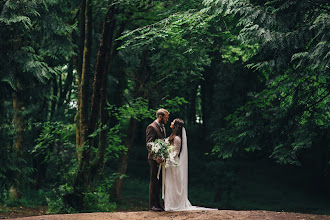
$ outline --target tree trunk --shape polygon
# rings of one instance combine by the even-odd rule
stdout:
[[[13,92],[13,107],[14,113],[13,122],[16,133],[16,138],[15,142],[14,149],[16,156],[17,166],[18,170],[15,175],[16,177],[16,183],[11,187],[10,192],[9,198],[13,200],[20,199],[21,197],[21,179],[23,149],[24,133],[25,129],[24,120],[22,114],[23,108],[22,93],[19,89]]]
[[[54,115],[56,108],[57,101],[56,98],[58,94],[58,87],[57,80],[55,75],[54,74],[52,80],[53,88],[53,92],[51,102],[51,110],[50,119],[52,119]]]
[[[79,164],[83,162],[81,157],[84,157],[84,162],[88,161],[88,151],[81,148],[88,143],[85,142],[88,140],[88,119],[89,87],[90,80],[91,76],[90,67],[91,49],[92,25],[92,11],[91,0],[86,0],[85,15],[85,35],[83,56],[81,77],[79,85],[80,89],[78,94],[79,104],[78,108],[79,116],[79,129],[78,127],[79,144],[77,144],[78,157]],[[81,168],[86,164],[83,164],[79,167]]]
[[[198,86],[197,84],[194,89],[193,89],[189,100],[188,117],[188,123],[191,124],[195,124],[196,122],[196,102]]]
[[[120,176],[126,174],[130,151],[135,139],[136,129],[138,121],[136,119],[132,118],[130,120],[129,128],[126,139],[125,140],[125,147],[127,148],[127,152],[121,154],[120,158],[119,159],[119,163],[118,167],[117,172]],[[122,198],[122,191],[124,180],[124,178],[118,177],[120,178],[116,179],[113,192],[114,194],[112,199],[113,199],[120,202]]]
[[[107,125],[109,118],[106,110],[105,110],[107,90],[107,82],[109,70],[111,73],[111,65],[116,56],[118,52],[116,49],[121,42],[114,43],[114,40],[120,36],[124,29],[124,25],[116,26],[116,21],[115,17],[117,10],[114,4],[113,6],[110,7],[104,22],[101,41],[97,59],[96,69],[94,77],[92,104],[90,122],[89,127],[90,133],[94,132],[96,128],[97,118],[99,117],[102,126]],[[107,138],[108,128],[104,128],[100,133],[99,137],[99,141],[97,154],[93,161],[91,165],[91,181],[99,174],[101,173],[104,165],[104,158],[105,152],[107,145]],[[92,138],[90,141],[93,142]]]
[[[111,52],[110,50],[112,46],[113,39],[115,26],[115,6],[111,6],[106,16],[103,26],[102,36],[98,53],[97,58],[96,68],[94,76],[93,91],[92,100],[91,113],[89,125],[89,129],[92,133],[95,129],[100,108],[101,98],[105,98],[101,91],[102,90],[106,89],[101,87],[107,79],[107,75],[109,66]]]
[[[212,71],[215,69],[214,64],[214,62],[212,62],[211,66],[204,71],[203,75],[204,81],[202,81],[201,86],[201,100],[202,114],[203,118],[202,119],[203,123],[203,127],[206,128],[210,120],[210,116],[212,115],[213,106],[213,102],[214,84],[216,81],[215,75],[217,75]]]
[[[77,73],[78,88],[78,92],[77,107],[78,105],[77,113],[75,117],[76,129],[76,143],[77,149],[78,161],[80,161],[81,157],[81,153],[78,149],[78,146],[80,146],[80,100],[81,86],[82,65],[83,61],[84,44],[85,40],[85,18],[86,2],[87,1],[83,0],[81,5],[80,12],[78,27],[79,27],[80,34],[77,40],[78,42],[78,49],[77,53],[78,55],[74,58],[74,62],[76,67]],[[73,35],[73,39],[77,36]]]
[[[68,63],[68,67],[67,76],[63,87],[60,91],[60,96],[58,104],[59,108],[61,108],[66,101],[70,100],[71,89],[73,81],[73,62],[72,60]],[[62,83],[60,80],[60,84]]]
[[[130,150],[134,142],[136,131],[137,126],[138,122],[136,118],[131,118],[126,139],[125,140],[125,146],[127,149],[126,153],[123,153],[120,157],[117,172],[120,176],[126,174],[129,156]],[[147,49],[146,50],[142,52],[142,54],[140,62],[140,66],[138,70],[135,78],[135,82],[133,92],[133,98],[142,97],[144,97],[145,77],[147,69],[148,53]],[[113,191],[113,196],[115,197],[111,198],[119,202],[122,198],[122,189],[124,181],[123,177],[116,179]]]
[[[110,65],[111,61],[111,47],[113,40],[114,31],[115,25],[115,6],[110,6],[104,21],[103,26],[102,35],[99,49],[97,57],[96,68],[94,75],[93,91],[91,103],[91,113],[89,123],[89,133],[91,134],[95,131],[98,118],[100,118],[102,128],[107,122],[107,118],[105,114],[106,87],[108,69]],[[105,149],[106,149],[106,135],[107,129],[102,131],[99,136],[99,144],[97,154],[91,164],[90,169],[90,182],[92,182],[99,172],[103,166]],[[91,137],[90,140],[91,145],[94,145],[94,141]]]
[[[83,194],[89,182],[89,175],[88,171],[89,167],[89,160],[88,125],[88,121],[89,85],[91,76],[90,69],[91,48],[92,28],[92,9],[91,0],[86,0],[85,11],[85,32],[84,47],[82,65],[81,74],[81,78],[78,74],[78,79],[80,78],[79,86],[78,95],[78,109],[76,119],[77,130],[76,135],[76,142],[78,161],[78,171],[73,183],[74,189],[74,194],[68,194],[63,200],[71,206],[79,210],[83,209]]]
[[[111,93],[110,100],[109,99],[110,104],[117,108],[121,107],[123,104],[123,99],[125,87],[127,85],[127,81],[125,72],[124,67],[121,66],[119,70],[112,73],[112,75],[116,80],[119,83],[113,83],[114,92]],[[118,124],[119,122],[118,118],[115,115],[115,113],[119,113],[117,109],[113,109],[110,116],[109,123],[110,128],[111,128]]]
[[[117,71],[112,71],[112,76],[119,82],[113,85],[114,89],[113,95],[111,95],[109,102],[117,108],[121,107],[123,103],[124,90],[125,90],[127,83],[126,75],[125,71],[125,67],[121,66],[120,65],[120,69]],[[114,111],[112,115],[110,116],[109,120],[109,124],[110,128],[111,128],[118,124],[119,122],[118,118],[113,114],[119,112],[116,110],[112,110]],[[116,42],[113,47],[112,50],[112,60],[114,61],[118,52],[117,48],[121,45],[122,42],[120,40],[116,40]],[[118,39],[121,35],[124,30],[125,26],[124,24],[121,24],[117,31],[115,39]]]
[[[99,138],[98,149],[95,157],[91,165],[90,170],[91,168],[90,174],[91,172],[91,182],[93,181],[95,177],[102,173],[104,164],[104,158],[107,145],[107,134],[109,130],[110,129],[106,126],[109,118],[107,112],[105,108],[106,98],[107,78],[107,74],[103,74],[102,84],[99,93],[100,93],[99,112],[99,118],[102,128],[101,133],[100,131]]]

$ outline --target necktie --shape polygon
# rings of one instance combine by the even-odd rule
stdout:
[[[164,134],[164,136],[165,138],[166,134],[164,125],[161,124],[161,130]]]

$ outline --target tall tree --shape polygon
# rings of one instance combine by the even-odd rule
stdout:
[[[261,72],[259,77],[264,88],[261,92],[250,93],[249,101],[228,117],[228,126],[215,134],[217,144],[213,151],[224,157],[231,156],[233,152],[244,150],[252,151],[260,149],[265,149],[271,157],[282,163],[300,164],[304,152],[313,146],[313,142],[329,131],[329,117],[326,113],[329,109],[329,80],[328,67],[330,60],[328,55],[329,47],[329,4],[323,1],[312,2],[308,1],[267,1],[262,3],[255,1],[221,1],[206,0],[204,2],[210,10],[220,16],[236,15],[237,21],[237,26],[240,30],[238,36],[244,42],[250,44],[258,44],[257,54],[250,60],[247,66]],[[315,129],[321,132],[314,133]]]
[[[139,68],[136,71],[134,79],[134,87],[132,93],[133,99],[141,98],[146,99],[146,93],[145,91],[146,81],[145,81],[147,73],[148,65],[148,51],[144,50],[141,55]],[[121,176],[126,174],[128,163],[129,155],[130,151],[135,139],[136,130],[139,118],[134,117],[130,117],[129,123],[128,132],[125,139],[125,146],[127,150],[120,155],[117,173]],[[122,198],[123,178],[119,178],[115,180],[114,191],[114,198],[120,201]]]
[[[47,82],[56,71],[47,64],[46,61],[53,61],[60,55],[71,56],[70,49],[72,45],[68,37],[72,29],[60,19],[58,19],[52,11],[53,7],[57,7],[61,1],[45,1],[41,2],[37,1],[1,1],[1,8],[0,24],[2,32],[0,36],[3,49],[0,54],[2,63],[1,67],[1,84],[9,84],[10,87],[6,86],[8,93],[12,93],[12,98],[14,117],[13,121],[16,132],[15,149],[18,169],[16,173],[17,181],[11,192],[19,199],[22,180],[21,176],[23,173],[23,154],[25,142],[25,129],[27,125],[26,116],[31,105],[28,101],[31,97],[30,91],[35,90],[40,85]],[[54,46],[62,53],[57,53],[53,46],[58,42],[56,37],[63,39],[61,46]],[[40,40],[42,33],[47,29],[48,34]],[[62,6],[58,13],[63,13]],[[67,31],[58,31],[63,28]],[[49,20],[53,21],[49,25]]]

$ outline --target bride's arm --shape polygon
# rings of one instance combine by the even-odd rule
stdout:
[[[180,153],[181,145],[181,138],[178,136],[177,135],[174,139],[174,144],[173,142],[174,148],[173,153],[174,151],[176,156],[177,155]]]

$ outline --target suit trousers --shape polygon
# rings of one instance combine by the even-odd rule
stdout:
[[[149,208],[151,208],[154,206],[159,208],[161,207],[160,202],[160,195],[162,184],[162,175],[159,175],[159,181],[157,178],[158,168],[158,164],[155,160],[149,159],[148,160],[150,167],[150,174],[149,193]]]

